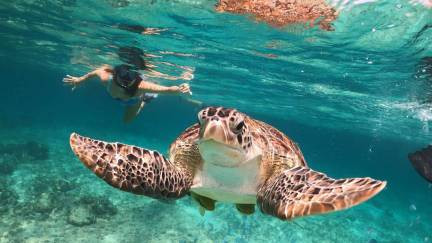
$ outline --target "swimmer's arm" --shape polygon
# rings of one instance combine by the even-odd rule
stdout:
[[[193,71],[194,71],[192,68],[191,70],[187,70],[183,72],[180,76],[173,76],[159,72],[155,70],[151,70],[146,73],[145,76],[156,78],[160,78],[168,80],[173,80],[173,81],[181,79],[184,80],[191,80],[194,78]]]
[[[169,29],[167,28],[160,29],[158,28],[153,28],[147,27],[143,29],[145,30],[141,32],[141,34],[146,35],[160,35],[160,33],[165,31]]]
[[[180,77],[173,76],[166,74],[153,70],[149,70],[145,75],[145,76],[155,78],[160,78],[168,80],[174,80],[172,81],[180,79]]]
[[[123,119],[124,122],[126,123],[130,123],[140,112],[146,103],[145,101],[141,101],[134,105],[127,107],[124,114]]]
[[[181,86],[164,86],[149,82],[145,81],[142,81],[138,87],[140,95],[141,95],[145,93],[154,93],[169,94],[190,93],[191,93],[190,90],[189,85],[185,83],[180,85]]]
[[[62,79],[64,83],[72,85],[77,85],[81,84],[86,81],[95,77],[98,77],[102,83],[104,83],[109,80],[108,79],[108,75],[106,70],[112,70],[112,68],[108,65],[104,65],[80,77],[75,77],[70,75],[66,75],[66,77]]]

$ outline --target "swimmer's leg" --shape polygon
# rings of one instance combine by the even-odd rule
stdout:
[[[130,123],[140,112],[146,103],[145,101],[141,101],[131,106],[126,107],[124,114],[123,121],[123,122],[128,123]]]
[[[189,98],[185,98],[186,101],[196,107],[202,108],[204,107],[204,103],[201,101]]]

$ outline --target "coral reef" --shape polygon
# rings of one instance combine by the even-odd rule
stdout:
[[[250,14],[254,16],[257,21],[262,21],[277,27],[282,27],[291,24],[295,24],[304,23],[309,24],[312,28],[316,23],[321,29],[329,31],[334,30],[330,23],[337,18],[337,12],[323,0],[279,0],[275,1],[271,0],[219,0],[219,2],[216,6],[216,11],[221,12],[228,12],[242,14]]]

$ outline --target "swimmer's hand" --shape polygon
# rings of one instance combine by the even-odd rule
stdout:
[[[66,76],[67,77],[63,78],[63,83],[66,85],[68,85],[72,86],[72,91],[76,88],[78,84],[84,80],[82,77],[75,77],[70,75],[66,75]]]
[[[179,92],[188,94],[192,95],[192,92],[191,92],[189,84],[185,83],[184,83],[179,86],[175,86],[177,87]]]
[[[180,77],[180,79],[187,80],[192,80],[194,77],[193,70],[188,71],[190,70],[183,72]]]
[[[146,29],[142,32],[141,33],[141,34],[146,35],[160,35],[160,31],[161,32],[168,30],[167,28],[162,29],[154,28],[144,28]]]

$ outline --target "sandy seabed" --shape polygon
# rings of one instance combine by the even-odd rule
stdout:
[[[432,242],[432,199],[431,194],[424,196],[423,207],[403,204],[397,200],[397,195],[386,189],[379,195],[366,203],[351,209],[326,215],[302,218],[286,222],[264,215],[259,211],[251,216],[244,216],[238,213],[233,205],[218,203],[215,211],[200,215],[197,205],[188,197],[168,204],[152,199],[123,192],[110,187],[82,165],[74,156],[69,147],[67,139],[70,130],[58,128],[53,129],[23,128],[16,127],[5,130],[1,143],[10,150],[0,152],[0,242],[237,242],[420,242]],[[161,151],[167,151],[160,146],[152,148]]]

